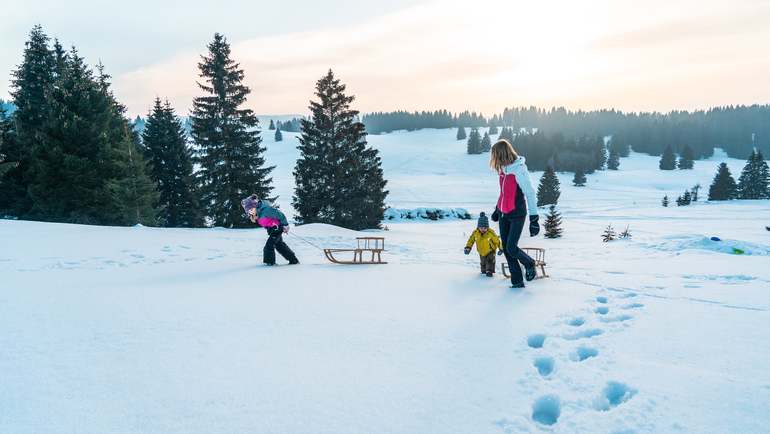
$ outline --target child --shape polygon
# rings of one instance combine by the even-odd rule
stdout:
[[[474,243],[476,244],[477,250],[480,256],[480,261],[481,273],[492,278],[495,271],[495,252],[497,249],[497,255],[502,255],[503,253],[501,240],[495,232],[489,228],[489,222],[487,217],[483,211],[479,217],[476,230],[471,234],[465,247],[464,252],[468,256]]]
[[[299,262],[294,253],[286,244],[282,238],[282,233],[288,233],[289,229],[289,224],[284,214],[277,209],[270,206],[265,202],[258,199],[256,194],[254,194],[242,200],[242,206],[252,222],[266,228],[268,234],[268,238],[263,250],[263,262],[267,265],[271,266],[275,265],[275,253],[276,249],[290,264],[298,264]]]

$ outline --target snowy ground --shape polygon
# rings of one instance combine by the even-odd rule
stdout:
[[[346,247],[357,233],[320,224],[294,228],[287,240],[300,256],[302,266],[258,267],[265,234],[260,230],[119,228],[0,221],[0,433],[542,433],[763,433],[770,427],[770,236],[770,202],[764,201],[661,208],[658,201],[666,193],[673,199],[698,181],[706,190],[719,160],[696,162],[696,170],[687,173],[657,171],[657,159],[636,154],[621,161],[621,171],[592,174],[586,188],[570,187],[568,175],[561,176],[565,237],[559,240],[526,237],[525,245],[547,247],[550,278],[533,281],[524,290],[510,291],[503,279],[478,276],[476,258],[460,252],[475,222],[463,221],[387,223],[388,266],[348,267],[328,264],[312,244]],[[401,208],[445,206],[489,211],[496,197],[495,178],[486,170],[486,156],[467,156],[451,130],[428,130],[369,137],[381,151],[390,189],[389,204]],[[283,209],[289,209],[294,142],[288,132],[282,144],[265,139]],[[609,222],[620,230],[629,224],[634,238],[605,244],[598,237]],[[744,162],[726,159],[736,176]]]

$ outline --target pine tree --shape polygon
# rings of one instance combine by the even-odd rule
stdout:
[[[560,194],[560,183],[552,166],[548,166],[541,177],[537,193],[537,206],[553,205],[557,204]]]
[[[743,199],[766,199],[770,198],[770,192],[769,188],[770,180],[770,171],[761,151],[754,149],[745,165],[739,178],[737,191],[738,198]]]
[[[16,162],[7,161],[5,149],[13,146],[16,138],[12,119],[8,116],[4,106],[0,103],[0,189],[3,189],[3,175],[16,166]]]
[[[544,236],[547,238],[553,239],[561,237],[563,230],[561,227],[561,221],[562,223],[561,215],[556,209],[555,205],[551,204],[549,210],[544,223],[544,227],[545,231]]]
[[[605,243],[606,242],[612,241],[616,239],[616,233],[610,223],[605,229],[605,230],[602,235],[602,239]]]
[[[251,91],[243,83],[244,73],[239,64],[230,58],[230,45],[222,35],[216,33],[213,40],[208,46],[208,52],[198,65],[203,83],[197,83],[204,95],[194,98],[192,114],[192,138],[198,149],[197,161],[201,164],[198,176],[202,204],[213,225],[227,227],[240,227],[248,225],[240,204],[241,199],[252,193],[263,199],[272,200],[270,194],[272,190],[270,174],[274,167],[266,167],[260,132],[256,130],[258,121],[252,110],[242,107]]]
[[[465,140],[467,137],[466,132],[464,127],[460,126],[458,129],[456,137],[457,140]]]
[[[575,172],[573,180],[573,185],[579,187],[585,186],[585,185],[587,181],[586,176],[583,169],[582,168],[578,168]]]
[[[694,165],[694,153],[692,149],[689,145],[685,145],[684,149],[683,149],[678,161],[677,165],[679,169],[684,170],[689,170],[693,169]]]
[[[282,133],[280,128],[276,128],[274,139],[275,142],[280,142],[283,140]]]
[[[620,163],[620,155],[617,149],[613,148],[611,148],[609,155],[609,157],[607,163],[607,168],[610,170],[618,170]]]
[[[619,235],[620,238],[623,239],[630,239],[632,238],[632,234],[630,230],[630,226],[628,224],[627,226]]]
[[[606,148],[603,137],[597,136],[594,142],[594,168],[597,170],[604,170],[604,168],[607,163],[607,155]]]
[[[667,195],[664,195],[664,196],[661,203],[663,207],[668,207],[669,205],[669,199]]]
[[[713,201],[730,200],[736,197],[737,186],[735,181],[731,174],[729,169],[724,162],[719,165],[717,173],[710,187],[708,200]]]
[[[676,157],[671,146],[669,144],[665,149],[660,160],[659,165],[660,170],[674,170],[676,167]]]
[[[491,149],[491,145],[492,145],[490,136],[488,132],[485,132],[481,142],[481,148],[482,152],[489,152]]]
[[[25,217],[42,220],[92,224],[127,225],[139,223],[153,225],[155,214],[152,204],[156,197],[155,186],[144,171],[146,163],[137,147],[138,138],[130,129],[130,123],[124,116],[125,108],[117,102],[109,88],[108,76],[103,73],[103,67],[99,65],[99,74],[96,78],[74,47],[66,58],[49,93],[47,103],[50,108],[50,116],[43,126],[41,135],[32,150],[32,164],[30,171],[29,193],[34,204]]]
[[[367,146],[365,126],[358,120],[358,111],[350,109],[350,105],[354,98],[345,94],[345,85],[330,71],[317,82],[315,95],[319,100],[310,102],[311,120],[302,119],[302,133],[299,138],[301,155],[297,162],[294,172],[296,186],[293,201],[298,223],[327,223],[357,230],[380,227],[385,208],[384,201],[387,194],[378,150]]]
[[[12,74],[11,93],[16,110],[11,114],[15,127],[15,139],[4,146],[3,152],[7,161],[17,162],[13,168],[8,169],[2,180],[3,187],[0,191],[0,215],[6,214],[18,217],[26,215],[32,207],[32,200],[29,194],[29,185],[31,174],[33,146],[40,142],[44,128],[50,117],[50,108],[48,99],[54,80],[55,58],[49,46],[49,38],[37,24],[31,31],[25,46],[22,62]]]
[[[477,128],[472,128],[467,142],[467,154],[482,154],[482,144],[481,137],[479,132]]]
[[[685,206],[690,205],[691,201],[691,195],[690,191],[686,191],[684,194],[679,196],[676,201],[678,207],[679,206]]]
[[[498,128],[496,125],[492,125],[489,130],[488,133],[488,134],[492,135],[499,134]]]
[[[157,185],[159,193],[159,207],[158,225],[168,227],[198,227],[204,225],[200,211],[195,189],[195,182],[193,172],[192,151],[187,145],[187,137],[181,122],[168,101],[162,104],[160,98],[156,98],[152,109],[147,118],[142,136],[144,149],[150,164],[150,176]]]
[[[269,130],[275,130],[276,128],[274,121],[271,118],[269,126]]]

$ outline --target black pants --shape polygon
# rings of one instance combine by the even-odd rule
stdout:
[[[268,238],[263,250],[263,263],[272,265],[275,264],[276,258],[275,253],[276,249],[289,263],[297,263],[298,261],[294,253],[282,239],[282,235],[283,231],[281,227],[275,227],[271,228],[267,228]]]
[[[499,223],[502,242],[505,256],[507,260],[511,277],[512,284],[523,283],[523,277],[519,262],[526,266],[535,266],[535,261],[517,246],[525,223],[526,216],[512,216],[504,214],[500,218]]]

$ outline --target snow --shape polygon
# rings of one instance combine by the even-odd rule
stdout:
[[[726,161],[736,176],[744,162],[719,157],[697,162],[694,171],[659,172],[656,158],[637,154],[621,160],[621,171],[590,174],[586,188],[571,187],[571,174],[561,174],[564,237],[557,240],[523,237],[523,245],[546,248],[549,278],[530,282],[525,289],[511,290],[502,277],[488,278],[478,273],[478,257],[461,253],[475,220],[389,220],[385,232],[388,265],[351,267],[329,264],[315,246],[346,247],[361,233],[326,225],[294,226],[286,239],[302,260],[302,266],[259,266],[265,235],[261,230],[117,228],[0,220],[0,432],[5,433],[450,433],[662,433],[767,432],[770,418],[770,274],[768,266],[770,201],[698,203],[688,207],[660,207],[663,194],[672,199],[699,181],[703,198],[719,161]],[[487,155],[467,156],[451,130],[425,130],[368,137],[381,152],[393,209],[463,208],[474,215],[491,210],[496,198],[496,180],[486,167]],[[296,134],[284,133],[284,142],[272,143],[272,135],[263,135],[282,209],[290,212]],[[599,235],[610,222],[619,231],[629,225],[633,238],[602,243]]]

